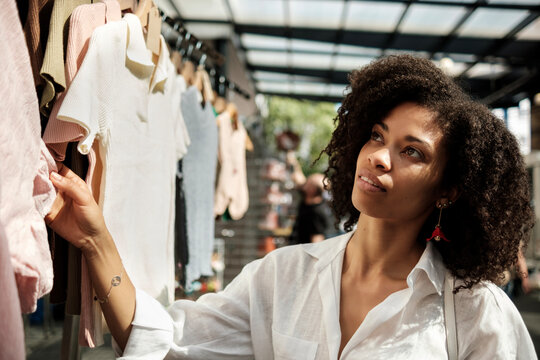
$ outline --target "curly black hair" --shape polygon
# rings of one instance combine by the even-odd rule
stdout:
[[[534,221],[533,211],[530,205],[529,178],[515,137],[508,131],[503,122],[495,117],[487,107],[473,101],[455,82],[436,67],[431,61],[407,55],[398,55],[380,59],[361,69],[351,72],[348,91],[335,119],[336,127],[328,146],[322,151],[329,156],[329,166],[325,174],[331,186],[332,206],[337,219],[346,219],[345,228],[350,231],[358,219],[360,213],[353,205],[351,200],[357,157],[364,144],[369,140],[373,125],[381,121],[397,106],[406,102],[412,102],[432,111],[443,134],[443,143],[447,156],[447,163],[443,173],[443,187],[447,189],[456,188],[460,194],[458,200],[444,212],[443,223],[445,234],[452,242],[434,242],[446,266],[455,276],[463,280],[463,284],[455,290],[469,288],[484,280],[500,282],[504,270],[516,264],[521,245],[526,244]],[[434,211],[425,223],[417,239],[424,242],[430,235],[437,221],[438,212]]]

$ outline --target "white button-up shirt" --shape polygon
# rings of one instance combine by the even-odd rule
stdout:
[[[131,334],[122,359],[307,359],[338,359],[341,336],[339,320],[340,288],[344,252],[352,232],[320,243],[294,246],[279,249],[247,265],[225,290],[219,293],[203,295],[197,302],[184,300],[178,301],[165,310],[158,302],[137,289],[135,315]],[[436,249],[429,243],[420,259],[407,278],[408,287],[392,294],[371,310],[343,350],[339,359],[448,359],[446,341],[443,302],[444,279],[446,270]],[[505,293],[492,283],[483,283],[470,290],[460,290],[455,297],[459,359],[537,359],[531,339],[519,313]]]

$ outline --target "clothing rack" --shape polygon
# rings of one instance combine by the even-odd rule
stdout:
[[[160,8],[159,11],[163,23],[166,22],[177,34],[176,40],[170,45],[181,53],[186,58],[195,62],[194,52],[199,53],[198,63],[203,66],[207,70],[212,81],[212,85],[217,89],[219,94],[224,94],[226,89],[234,91],[242,96],[246,99],[250,99],[250,94],[222,75],[217,76],[216,66],[221,67],[225,62],[225,57],[214,49],[201,41],[195,36],[185,29],[180,20],[175,20],[166,15]],[[62,358],[68,360],[81,360],[81,349],[78,343],[77,329],[79,328],[79,316],[75,315],[68,315],[64,324],[62,343]],[[207,60],[211,58],[213,66],[208,65]]]
[[[215,85],[219,94],[224,94],[226,89],[234,91],[242,96],[247,99],[250,99],[250,94],[240,88],[233,82],[228,80],[225,76],[221,75],[216,79],[216,73],[215,69],[211,68],[209,72],[210,77],[216,80]]]
[[[224,94],[226,89],[232,90],[242,96],[246,99],[250,99],[250,94],[235,83],[229,80],[223,75],[217,76],[216,66],[221,67],[225,62],[225,57],[214,49],[206,44],[201,40],[187,30],[179,19],[173,19],[168,16],[160,9],[160,14],[163,22],[168,24],[177,34],[175,41],[169,41],[169,44],[176,50],[180,52],[182,56],[204,67],[208,72],[211,79],[219,94]],[[212,60],[212,67],[207,62],[208,58]],[[200,54],[197,62],[194,53]]]

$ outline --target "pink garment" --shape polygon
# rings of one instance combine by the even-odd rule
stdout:
[[[21,310],[13,270],[9,256],[9,250],[6,236],[0,224],[0,292],[3,296],[0,296],[0,319],[2,319],[0,330],[0,360],[21,360],[25,359],[24,334],[22,320],[20,313]]]
[[[220,170],[215,194],[214,205],[214,215],[222,215],[228,209],[232,219],[237,220],[243,217],[249,206],[249,199],[247,179],[246,160],[246,141],[247,133],[241,121],[237,120],[237,129],[234,129],[231,117],[229,113],[225,111],[217,117],[219,128],[219,143],[218,151],[220,166]]]
[[[77,141],[83,139],[87,133],[85,129],[76,123],[62,121],[57,118],[58,113],[70,85],[82,63],[88,49],[89,41],[94,30],[98,27],[112,21],[117,21],[121,19],[121,12],[119,4],[116,0],[104,0],[104,2],[78,6],[71,15],[66,55],[66,81],[67,91],[59,94],[51,113],[43,138],[56,160],[60,161],[64,160],[68,142]],[[84,256],[82,257],[81,288],[81,314],[79,332],[79,344],[83,346],[95,347],[103,343],[101,327],[101,310],[93,300],[93,291]],[[94,171],[96,160],[96,155],[93,149],[88,149],[89,168],[87,173],[86,182],[90,187]]]
[[[20,22],[17,8],[13,0],[8,0],[0,12],[0,47],[4,52],[0,59],[0,84],[0,96],[3,105],[0,120],[0,180],[0,223],[4,234],[6,234],[19,295],[20,309],[26,313],[35,311],[37,299],[52,290],[53,272],[45,224],[43,218],[49,211],[56,196],[55,190],[49,179],[49,172],[57,168],[40,137],[40,120],[38,102],[29,57]]]

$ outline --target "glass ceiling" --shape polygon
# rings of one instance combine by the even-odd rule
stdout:
[[[431,59],[451,75],[469,79],[494,81],[512,73],[514,66],[512,62],[517,58],[522,63],[527,61],[529,52],[536,48],[535,56],[539,57],[540,37],[539,0],[420,0],[412,1],[281,0],[155,0],[156,4],[170,17],[181,17],[187,29],[200,38],[215,39],[237,37],[240,49],[244,54],[258,92],[300,95],[304,94],[332,98],[340,98],[346,86],[346,73],[365,65],[379,56],[394,53],[408,52]]]

